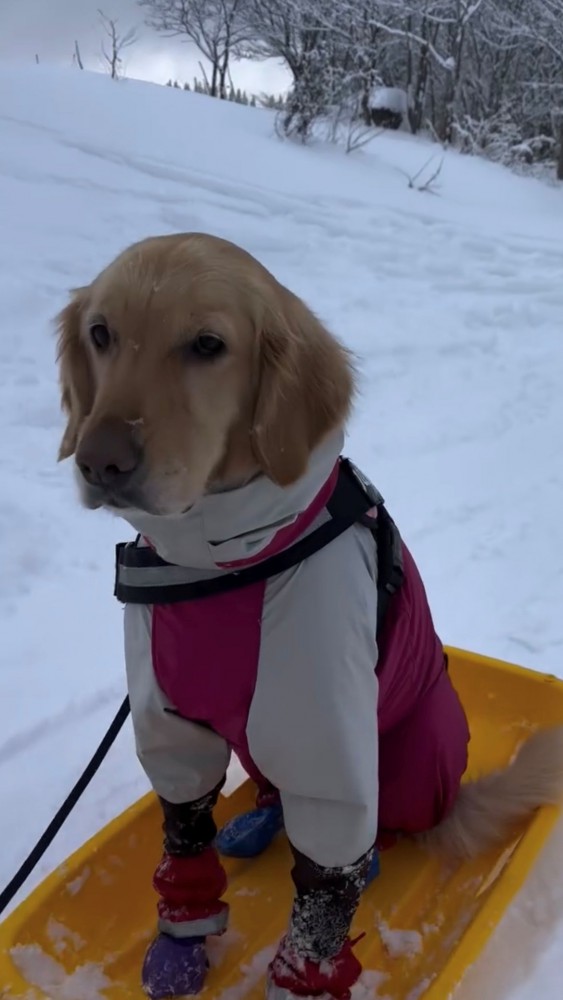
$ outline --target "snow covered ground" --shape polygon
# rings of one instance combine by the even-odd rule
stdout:
[[[61,427],[51,322],[71,287],[87,281],[123,246],[148,234],[203,229],[242,243],[306,300],[361,355],[362,391],[350,430],[349,451],[381,488],[424,572],[442,639],[563,676],[563,391],[563,189],[515,176],[496,165],[447,153],[434,194],[410,188],[406,179],[434,157],[420,182],[433,172],[441,156],[438,148],[399,133],[380,138],[363,152],[347,156],[332,147],[304,148],[275,139],[271,114],[147,84],[113,81],[82,72],[0,68],[0,775],[0,884],[6,882],[46,824],[86,762],[124,694],[120,608],[112,597],[114,542],[129,536],[122,523],[78,507],[68,466],[55,463]],[[563,953],[562,829],[460,993],[460,1000],[554,1000],[560,996]],[[92,832],[146,790],[128,727],[25,891]]]

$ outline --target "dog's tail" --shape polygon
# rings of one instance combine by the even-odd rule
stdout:
[[[420,844],[433,853],[459,860],[474,858],[494,847],[505,843],[518,828],[538,808],[544,805],[556,805],[563,801],[563,725],[539,731],[524,744],[510,764],[504,769],[462,785],[452,811],[438,826],[416,837]]]

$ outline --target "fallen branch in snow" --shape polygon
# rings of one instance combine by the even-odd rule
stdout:
[[[427,180],[419,184],[416,183],[418,178],[422,175],[427,166],[433,161],[434,155],[427,160],[416,174],[411,175],[401,168],[397,167],[396,169],[407,178],[408,188],[433,194],[437,193],[434,187],[434,183],[440,175],[444,160],[443,156],[439,164],[434,173],[429,176]]]
[[[346,146],[346,153],[362,148],[376,138],[383,134],[384,129],[376,130],[370,126],[366,126],[362,123],[353,122],[349,124]]]

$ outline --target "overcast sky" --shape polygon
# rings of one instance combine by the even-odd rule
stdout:
[[[106,16],[118,20],[118,29],[124,32],[132,27],[138,27],[138,41],[124,53],[126,76],[164,83],[170,78],[192,82],[194,74],[201,75],[197,62],[201,57],[191,45],[179,39],[162,37],[144,25],[145,11],[132,0],[0,0],[0,58],[33,63],[37,54],[40,62],[71,66],[75,39],[78,40],[85,69],[102,70],[101,45],[104,35],[98,13],[100,7]],[[234,84],[255,93],[261,92],[278,93],[287,87],[287,72],[276,63],[233,63],[231,69]]]

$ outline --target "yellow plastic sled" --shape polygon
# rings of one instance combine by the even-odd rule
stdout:
[[[161,851],[160,811],[153,795],[147,795],[103,829],[48,878],[0,926],[0,998],[12,1000],[142,1000],[139,978],[144,951],[155,928],[155,896],[151,888],[152,873]],[[518,841],[477,862],[446,870],[407,841],[382,854],[381,873],[366,892],[354,922],[353,933],[367,932],[356,950],[366,970],[357,997],[366,1000],[379,995],[392,1000],[446,1000],[477,956],[515,893],[520,888],[557,819],[560,810],[550,807],[538,811]],[[286,925],[291,900],[290,853],[282,833],[260,858],[248,861],[225,859],[230,882],[231,924],[227,934],[210,945],[211,970],[202,1000],[263,1000],[265,968]],[[468,713],[472,732],[469,774],[483,773],[507,762],[520,742],[536,729],[563,722],[563,683],[554,677],[454,649],[448,649],[452,677]],[[252,787],[247,782],[230,796],[221,798],[216,814],[219,823],[254,804]]]

